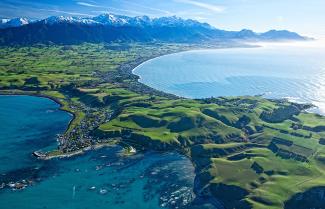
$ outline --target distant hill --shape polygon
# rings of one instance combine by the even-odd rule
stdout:
[[[7,19],[0,20],[0,45],[23,44],[48,43],[65,44],[75,44],[83,42],[91,42],[96,43],[101,42],[124,41],[131,42],[129,41],[148,42],[152,41],[173,42],[187,42],[185,43],[206,41],[225,40],[265,41],[302,40],[308,39],[296,33],[284,30],[280,31],[272,30],[265,33],[256,33],[250,30],[245,29],[241,31],[227,31],[218,29],[208,24],[189,19],[185,20],[174,16],[170,17],[150,18],[146,16],[136,17],[132,17],[110,14],[104,14],[92,18],[72,17],[54,16],[41,20],[35,21],[31,21],[25,18]]]

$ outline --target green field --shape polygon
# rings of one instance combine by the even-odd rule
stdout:
[[[137,77],[131,74],[131,70],[137,65],[148,59],[165,54],[205,47],[219,47],[217,46],[203,46],[153,43],[144,45],[139,43],[127,44],[85,44],[71,46],[41,45],[26,47],[0,47],[0,92],[4,94],[25,94],[46,96],[54,99],[62,104],[62,109],[74,113],[75,117],[66,133],[61,138],[60,151],[53,151],[50,155],[72,152],[96,143],[108,142],[114,140],[133,144],[141,148],[161,150],[177,150],[191,158],[196,168],[198,181],[197,195],[213,196],[220,200],[226,208],[287,209],[285,202],[298,193],[325,185],[325,117],[304,112],[310,105],[301,105],[279,100],[268,100],[261,97],[246,97],[212,98],[200,100],[185,99],[154,90],[137,82]],[[316,196],[313,202],[317,203]]]

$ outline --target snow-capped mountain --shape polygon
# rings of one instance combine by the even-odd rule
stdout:
[[[61,16],[52,16],[42,20],[32,21],[35,22],[42,22],[46,24],[51,24],[49,25],[64,23],[76,24],[99,25],[122,26],[133,26],[137,27],[142,26],[142,27],[147,26],[187,26],[192,27],[190,26],[195,26],[212,27],[205,23],[201,23],[197,21],[189,19],[186,20],[175,16],[168,17],[152,18],[145,16],[127,17],[129,16],[117,15],[109,13],[104,14],[94,17],[83,17]],[[0,22],[0,28],[18,27],[24,25],[33,22],[25,18],[16,18],[14,19],[2,19]]]
[[[40,21],[46,24],[53,25],[53,24],[68,23],[75,24],[79,23],[86,24],[93,24],[97,23],[97,22],[89,18],[76,17],[68,16],[67,17],[63,16],[52,16],[50,17]]]
[[[16,18],[12,19],[1,19],[0,22],[0,28],[6,28],[15,27],[19,27],[25,25],[26,25],[32,22],[32,21],[28,20],[30,19],[24,18]]]
[[[9,21],[11,20],[9,19],[0,19],[0,24],[4,24],[8,22]]]
[[[25,18],[5,19],[1,20],[0,25],[0,45],[7,44],[55,43],[60,44],[72,44],[86,42],[91,42],[96,43],[100,42],[127,41],[145,42],[152,41],[175,42],[184,42],[188,43],[197,42],[226,40],[265,41],[296,40],[305,40],[307,39],[296,33],[284,30],[280,31],[272,30],[265,33],[256,33],[253,31],[245,29],[241,31],[229,31],[218,29],[208,24],[189,19],[183,19],[175,16],[169,17],[151,18],[147,16],[130,17],[121,15],[116,15],[107,13],[94,17],[77,17],[53,16],[42,20],[32,21]]]
[[[97,16],[91,19],[92,20],[96,22],[97,24],[110,25],[121,26],[126,25],[130,25],[132,21],[130,20],[135,19],[130,17],[125,16],[110,14],[103,14],[98,16]]]

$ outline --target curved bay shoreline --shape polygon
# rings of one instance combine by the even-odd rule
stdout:
[[[66,112],[72,116],[71,120],[69,122],[65,131],[66,132],[70,127],[73,121],[75,120],[76,116],[74,112],[70,111],[65,108],[65,104],[58,98],[56,98],[52,96],[41,94],[36,92],[18,91],[12,91],[8,90],[10,91],[0,91],[0,96],[32,96],[44,98],[49,99],[58,104],[59,106],[59,110]]]

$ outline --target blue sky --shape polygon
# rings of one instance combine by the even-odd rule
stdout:
[[[272,29],[286,29],[315,37],[325,36],[325,0],[0,0],[0,17],[5,18],[20,17],[39,18],[43,18],[54,15],[77,16],[93,16],[107,12],[132,16],[147,15],[153,17],[176,15],[185,18],[190,18],[209,23],[219,28],[231,30],[239,30],[244,28],[248,28],[260,32]]]

